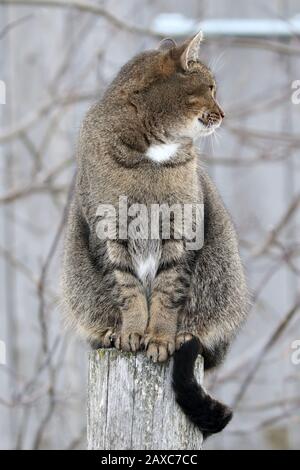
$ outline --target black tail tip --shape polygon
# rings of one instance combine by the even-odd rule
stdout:
[[[233,411],[227,406],[220,402],[209,397],[210,402],[206,413],[205,419],[203,421],[203,414],[200,427],[202,432],[205,439],[214,434],[222,432],[228,424],[229,424],[233,417]],[[205,421],[205,426],[202,425]]]

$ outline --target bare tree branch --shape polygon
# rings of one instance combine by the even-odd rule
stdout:
[[[21,24],[22,24],[32,18],[35,15],[31,14],[22,17],[16,20],[11,22],[4,27],[0,32],[0,40],[4,38],[10,31]]]
[[[255,432],[256,433],[264,429],[268,428],[273,427],[279,423],[288,419],[296,416],[294,415],[298,413],[300,407],[297,405],[277,415],[273,416],[272,417],[262,421],[251,428],[243,429],[237,429],[229,431],[228,432],[233,435],[237,435],[239,436],[244,435],[248,435]]]
[[[300,301],[298,301],[293,307],[285,316],[271,336],[267,341],[263,347],[258,353],[255,360],[252,364],[250,369],[242,383],[233,403],[233,407],[236,408],[244,397],[246,393],[261,365],[264,357],[270,350],[278,340],[285,331],[287,327],[298,312],[300,308]]]
[[[270,246],[273,245],[277,238],[281,234],[282,230],[286,228],[290,220],[294,215],[300,206],[300,194],[298,194],[290,204],[286,211],[279,221],[275,227],[268,235],[266,239],[259,248],[256,249],[253,254],[254,257],[259,257],[266,253]]]
[[[102,17],[115,27],[121,30],[131,33],[158,38],[159,40],[163,36],[147,28],[143,28],[135,25],[130,25],[118,18],[102,7],[88,1],[72,0],[0,0],[0,3],[5,4],[25,5],[32,6],[42,6],[52,8],[71,8],[83,12],[88,13]]]
[[[52,97],[44,102],[40,107],[34,111],[24,118],[21,123],[17,124],[13,129],[5,130],[0,135],[0,143],[6,143],[11,140],[15,138],[19,138],[23,133],[27,131],[33,126],[40,121],[40,119],[48,115],[55,107],[65,107],[76,104],[81,101],[90,101],[95,99],[100,96],[101,91],[98,89],[92,92],[82,93],[70,93],[65,96],[57,97]]]

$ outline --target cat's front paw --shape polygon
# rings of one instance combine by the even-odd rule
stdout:
[[[175,338],[167,336],[162,336],[164,335],[158,336],[146,335],[144,340],[144,344],[146,351],[147,357],[155,363],[159,362],[160,363],[167,361],[168,358],[174,354],[175,348]]]
[[[136,352],[140,350],[142,346],[142,335],[136,332],[121,331],[121,333],[117,335],[116,336],[114,343],[115,347],[120,350],[127,352]]]

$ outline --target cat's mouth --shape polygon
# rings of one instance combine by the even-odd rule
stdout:
[[[223,120],[205,122],[200,116],[198,119],[198,121],[201,125],[201,135],[210,135],[215,132],[216,129],[219,128]]]
[[[197,139],[201,137],[206,137],[214,133],[218,127],[222,124],[222,119],[208,119],[202,116],[195,116],[188,124],[182,128],[178,128],[180,129],[175,132],[183,137],[193,138],[193,140]]]
[[[206,122],[200,117],[199,116],[198,120],[204,127],[208,129],[211,128],[216,128],[220,127],[222,121],[221,119],[217,120],[210,120],[207,122]]]

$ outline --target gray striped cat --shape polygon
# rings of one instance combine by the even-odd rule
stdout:
[[[159,49],[139,54],[124,66],[107,90],[102,100],[91,108],[83,123],[80,134],[77,157],[78,167],[76,186],[68,220],[64,254],[62,283],[67,315],[72,325],[95,347],[116,347],[122,350],[135,352],[142,348],[154,362],[165,362],[175,351],[174,386],[179,404],[205,435],[220,431],[231,419],[231,410],[210,398],[193,378],[193,365],[198,353],[203,355],[206,369],[218,366],[246,316],[248,295],[234,227],[215,186],[204,169],[194,144],[196,139],[210,135],[221,125],[225,114],[216,100],[216,84],[212,73],[199,59],[202,32],[178,47],[172,40],[164,40]],[[129,206],[139,205],[146,208],[147,215],[152,205],[204,207],[203,246],[197,249],[187,249],[187,238],[176,236],[180,230],[175,219],[171,217],[169,238],[134,237],[129,230],[127,238],[120,236],[121,220],[117,218],[115,227],[107,229],[107,238],[99,236],[99,221],[109,223],[104,213],[98,207],[113,208],[117,214],[120,206],[120,197],[125,197]],[[159,224],[165,225],[164,215],[160,215]]]

